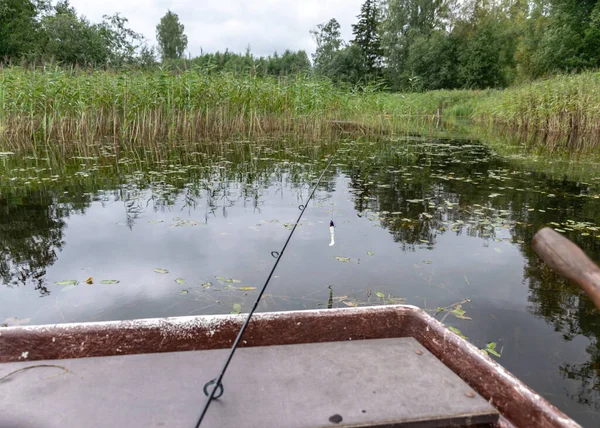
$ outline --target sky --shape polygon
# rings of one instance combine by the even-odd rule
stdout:
[[[161,17],[169,10],[177,14],[185,27],[185,33],[188,38],[188,53],[192,56],[198,56],[202,51],[207,52],[223,51],[227,48],[234,52],[244,52],[249,44],[253,54],[262,56],[269,55],[276,51],[282,53],[285,49],[296,50],[305,50],[310,55],[316,47],[308,31],[318,24],[326,22],[334,16],[340,24],[343,39],[347,41],[351,39],[351,25],[355,23],[363,0],[165,0],[70,0],[70,4],[77,10],[78,14],[84,15],[92,22],[100,22],[104,14],[112,15],[117,12],[129,19],[129,25],[131,29],[144,35],[151,45],[156,45],[155,28]]]

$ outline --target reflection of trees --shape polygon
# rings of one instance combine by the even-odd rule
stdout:
[[[355,210],[359,215],[380,223],[405,250],[412,250],[417,246],[434,247],[441,234],[459,234],[481,238],[486,242],[497,239],[503,226],[509,227],[512,242],[519,243],[526,260],[525,275],[530,291],[530,312],[546,320],[569,341],[579,334],[589,338],[588,361],[581,364],[565,364],[559,368],[564,376],[579,381],[580,391],[572,398],[583,404],[594,405],[600,402],[600,317],[588,299],[541,264],[529,245],[536,230],[550,222],[585,219],[594,223],[600,223],[599,203],[593,198],[550,198],[545,193],[584,195],[598,192],[597,188],[556,174],[552,177],[524,168],[518,168],[495,155],[484,146],[465,141],[423,141],[410,142],[367,142],[312,145],[288,141],[208,144],[201,147],[170,147],[131,155],[127,153],[85,161],[58,156],[52,171],[61,171],[57,181],[46,181],[44,187],[18,185],[31,174],[30,169],[19,176],[18,169],[31,167],[22,159],[9,160],[0,170],[0,276],[8,286],[31,281],[44,294],[45,268],[55,262],[62,245],[63,218],[74,210],[85,208],[91,200],[123,202],[127,224],[133,227],[140,214],[148,210],[167,210],[174,206],[202,213],[208,222],[211,217],[226,216],[231,205],[241,204],[260,211],[266,190],[296,192],[300,204],[329,159],[341,145],[334,164],[321,183],[320,190],[333,192],[337,169],[348,177]],[[600,230],[590,236],[570,235],[593,258],[600,260],[597,236]],[[19,179],[8,185],[11,176]],[[490,191],[499,194],[490,198]]]
[[[151,208],[156,211],[166,210],[178,205],[187,210],[203,209],[206,222],[210,216],[227,216],[227,209],[238,203],[251,204],[258,211],[264,190],[272,186],[288,187],[302,195],[315,176],[325,165],[324,160],[332,154],[337,146],[268,142],[263,144],[250,143],[210,144],[200,147],[186,146],[136,153],[122,151],[119,155],[75,157],[68,153],[59,153],[46,159],[49,168],[40,168],[39,161],[43,156],[4,159],[0,166],[0,274],[4,284],[10,287],[32,283],[42,295],[50,294],[45,285],[46,268],[55,263],[64,244],[63,239],[64,218],[74,212],[86,209],[93,200],[102,203],[113,201],[123,202],[126,224],[132,228],[141,214]],[[324,179],[320,187],[331,189]]]
[[[374,145],[355,145],[347,151],[348,162],[344,172],[348,175],[356,212],[379,222],[405,250],[413,250],[419,245],[433,247],[439,234],[453,233],[479,237],[487,240],[498,239],[495,232],[504,226],[509,227],[512,242],[519,244],[526,261],[524,276],[530,287],[530,312],[548,321],[568,341],[579,335],[587,337],[591,343],[586,349],[590,360],[580,364],[563,364],[558,368],[565,377],[579,381],[579,392],[570,398],[581,404],[600,407],[600,314],[591,301],[577,289],[546,267],[532,249],[530,243],[535,232],[550,222],[562,223],[570,219],[598,224],[600,220],[597,201],[589,197],[599,192],[597,188],[557,174],[552,176],[519,168],[496,156],[486,147],[458,141],[448,141],[401,146],[385,143]],[[599,261],[598,239],[600,229],[584,237],[580,231],[569,236],[591,257]],[[567,198],[549,197],[548,193],[573,196]],[[490,198],[491,191],[498,195]]]
[[[495,208],[486,212],[473,205],[490,206],[490,200],[484,195],[473,193],[473,180],[486,181],[480,175],[491,166],[495,167],[502,162],[497,158],[493,158],[486,146],[456,142],[438,141],[427,144],[423,141],[410,146],[387,143],[375,145],[357,145],[348,150],[348,164],[344,172],[348,175],[355,199],[355,208],[360,215],[374,213],[381,223],[405,249],[414,250],[416,245],[434,246],[437,236],[444,233],[466,234],[486,238],[494,238],[494,223],[502,223],[506,220],[501,218]]]
[[[8,197],[0,197],[0,275],[4,283],[9,286],[25,285],[28,281],[33,283],[36,289],[43,295],[50,294],[45,285],[46,268],[54,263],[57,258],[57,252],[63,248],[63,233],[65,209],[60,205],[56,204],[51,195],[39,191],[20,195],[16,201]]]

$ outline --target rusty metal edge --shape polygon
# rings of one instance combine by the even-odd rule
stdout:
[[[473,345],[452,332],[448,328],[419,308],[407,305],[260,313],[254,315],[241,346],[260,346],[412,336],[497,408],[503,415],[503,426],[532,427],[576,427],[580,426]],[[0,363],[160,352],[170,352],[225,348],[231,345],[246,316],[242,314],[179,317],[117,321],[29,326],[0,328]]]

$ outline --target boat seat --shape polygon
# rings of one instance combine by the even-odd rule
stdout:
[[[223,380],[224,395],[212,403],[201,427],[267,427],[408,427],[491,426],[499,420],[498,411],[412,337],[239,348],[236,353]],[[0,428],[125,427],[154,427],[193,428],[206,400],[203,390],[204,384],[219,374],[229,349],[207,350],[8,363],[0,364],[0,378],[20,368],[41,365],[56,365],[66,368],[67,372],[55,367],[38,367],[15,373],[0,382]]]

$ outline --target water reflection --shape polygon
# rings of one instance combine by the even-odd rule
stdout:
[[[600,365],[600,317],[589,300],[542,265],[529,244],[535,231],[546,224],[562,230],[594,259],[599,260],[599,188],[592,168],[587,178],[574,178],[563,170],[504,158],[483,145],[467,140],[436,140],[412,137],[381,141],[335,141],[314,145],[293,141],[236,142],[190,146],[167,146],[160,150],[115,151],[101,145],[96,153],[70,154],[43,153],[6,157],[0,162],[0,274],[6,287],[0,291],[0,320],[13,317],[39,323],[118,319],[230,312],[235,304],[247,309],[256,296],[251,288],[261,284],[272,264],[271,251],[280,249],[302,202],[331,155],[337,158],[324,178],[259,309],[281,310],[406,302],[432,310],[468,299],[462,308],[473,321],[442,312],[438,317],[459,328],[478,346],[494,340],[502,351],[501,363],[582,423],[596,424],[599,419],[591,410],[600,403],[598,369]],[[329,219],[336,221],[336,245],[329,248]],[[81,284],[64,292],[55,282],[75,279]],[[117,279],[119,284],[101,285],[101,279]],[[169,274],[156,274],[156,268],[168,270]],[[87,277],[93,277],[94,285],[84,284]]]
[[[10,194],[0,198],[0,275],[4,284],[11,288],[31,282],[42,296],[50,293],[46,285],[46,268],[57,260],[58,254],[64,244],[63,238],[64,218],[69,213],[69,209],[58,205],[52,195],[45,192],[32,191],[16,196]]]

